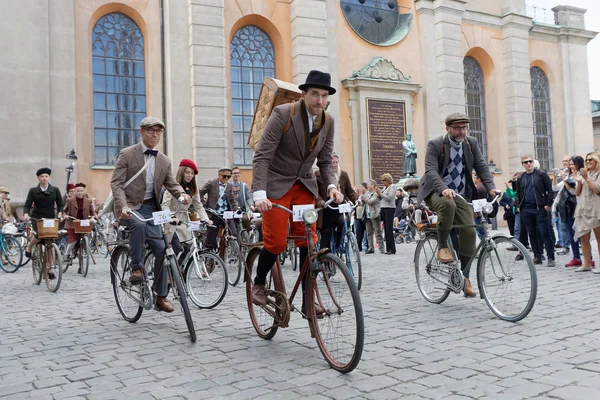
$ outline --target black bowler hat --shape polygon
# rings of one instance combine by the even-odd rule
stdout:
[[[51,169],[46,167],[45,167],[37,170],[36,175],[39,176],[42,174],[46,174],[51,175]]]
[[[329,73],[323,72],[316,70],[311,70],[308,75],[304,84],[299,86],[299,90],[307,91],[310,87],[321,89],[328,90],[330,96],[336,93],[336,89],[330,86],[331,82],[331,76]]]

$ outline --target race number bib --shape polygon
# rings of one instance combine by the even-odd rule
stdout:
[[[303,215],[306,210],[310,209],[314,209],[314,205],[312,204],[307,204],[305,205],[294,205],[293,208],[293,221],[295,222],[299,222],[303,221]]]
[[[232,211],[225,211],[223,214],[223,219],[227,220],[235,218],[234,217],[234,212]]]
[[[89,227],[90,225],[90,221],[88,220],[80,220],[80,226],[83,227]]]
[[[200,227],[200,222],[196,221],[191,221],[190,223],[189,221],[188,227],[190,231],[195,232],[193,231],[198,231]]]
[[[349,213],[352,211],[352,207],[351,205],[347,203],[342,203],[344,204],[339,204],[339,212],[342,213]]]
[[[55,220],[53,219],[43,219],[43,227],[46,228],[54,228],[55,224]]]
[[[171,219],[171,215],[170,211],[158,211],[152,213],[154,225],[160,225],[164,224],[169,223]]]
[[[473,208],[474,212],[481,212],[484,208],[484,207],[487,202],[487,200],[485,199],[480,199],[476,200],[473,200]]]

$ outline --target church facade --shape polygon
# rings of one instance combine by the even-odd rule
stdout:
[[[443,119],[452,112],[466,112],[471,119],[470,135],[477,137],[498,185],[521,168],[520,156],[531,152],[547,171],[559,166],[564,154],[584,154],[594,148],[587,61],[587,44],[596,34],[585,29],[584,10],[563,4],[553,8],[554,22],[538,22],[527,15],[525,0],[71,0],[33,1],[36,5],[25,9],[18,1],[3,5],[3,54],[0,65],[4,93],[0,115],[3,121],[0,155],[0,184],[10,187],[13,202],[24,202],[28,188],[36,184],[35,171],[44,165],[53,168],[52,183],[64,189],[68,152],[74,147],[78,157],[71,180],[87,182],[90,195],[102,199],[107,195],[114,161],[120,149],[139,141],[138,124],[145,115],[156,115],[167,123],[161,147],[176,166],[181,158],[191,158],[200,166],[199,183],[215,176],[220,165],[239,165],[246,181],[251,177],[252,150],[246,145],[262,80],[267,76],[300,85],[312,68],[329,72],[338,93],[330,98],[329,112],[336,118],[335,148],[355,185],[385,171],[399,179],[402,172],[402,142],[409,132],[418,149],[417,174],[424,172],[424,154],[427,140],[445,133]]]

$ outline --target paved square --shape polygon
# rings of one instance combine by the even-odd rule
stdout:
[[[428,304],[417,290],[412,263],[415,244],[401,244],[395,256],[362,254],[364,282],[361,294],[365,316],[365,346],[361,363],[353,373],[342,375],[328,367],[309,331],[306,322],[294,313],[289,328],[280,330],[270,342],[256,336],[248,316],[244,286],[231,287],[222,303],[213,310],[191,309],[199,341],[190,343],[184,320],[178,309],[172,315],[145,310],[139,322],[130,325],[121,318],[114,301],[107,259],[90,268],[89,276],[81,278],[73,267],[65,274],[59,293],[49,293],[44,286],[32,286],[31,263],[14,274],[0,274],[5,303],[0,318],[0,398],[72,399],[196,399],[213,398],[236,399],[330,399],[600,399],[600,320],[597,307],[600,276],[589,273],[576,273],[564,267],[570,257],[558,255],[556,268],[537,267],[539,285],[537,303],[528,318],[516,324],[501,321],[492,314],[483,300],[452,295],[441,305]],[[283,269],[289,281],[296,276],[287,264]]]

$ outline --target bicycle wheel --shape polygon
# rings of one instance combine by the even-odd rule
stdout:
[[[129,282],[129,278],[131,273],[128,256],[129,247],[123,246],[117,246],[112,253],[111,258],[111,281],[113,288],[113,292],[118,309],[123,318],[127,321],[133,323],[139,320],[143,311],[143,307],[135,300],[140,298],[141,285],[132,286]]]
[[[144,260],[144,267],[149,280],[153,279],[154,273],[155,258],[153,253],[151,251],[147,251]]]
[[[172,255],[168,257],[168,261],[171,272],[171,277],[175,284],[173,288],[173,296],[179,303],[190,335],[190,339],[194,344],[197,339],[195,329],[187,300],[187,293],[184,288],[182,280],[182,276],[177,263],[175,256]]]
[[[211,252],[198,252],[189,258],[184,270],[186,279],[185,280],[188,293],[193,303],[198,307],[202,309],[209,309],[219,305],[227,293],[228,283],[227,272],[224,263],[219,256]]]
[[[29,245],[30,239],[24,234],[20,234],[17,236],[15,236],[20,243],[23,252],[23,256],[22,260],[21,265],[22,266],[26,265],[30,260],[31,259],[26,256],[25,251]]]
[[[355,281],[358,290],[360,291],[362,284],[362,267],[361,262],[360,253],[358,249],[358,244],[355,236],[353,232],[348,232],[344,238],[345,242],[344,246],[346,251],[346,261],[350,271]]]
[[[448,279],[442,275],[442,271],[436,258],[436,254],[438,243],[436,235],[427,235],[424,239],[419,242],[415,250],[414,261],[416,279],[419,290],[425,299],[432,303],[439,304],[446,300],[450,292],[443,282]]]
[[[477,276],[480,291],[491,311],[502,320],[513,322],[520,321],[528,315],[534,306],[537,294],[537,274],[530,254],[517,239],[505,237],[497,237],[493,239],[494,246],[486,246],[480,254],[477,269]],[[515,252],[509,250],[512,246],[516,247],[524,256],[523,260],[515,260]]]
[[[44,256],[43,244],[39,243],[33,247],[32,252],[32,268],[34,285],[40,285],[42,278],[42,259]]]
[[[102,256],[106,257],[108,254],[108,249],[106,237],[103,232],[96,232],[94,240],[98,253]]]
[[[57,242],[58,247],[64,261],[67,257],[66,250],[68,246],[68,242],[67,235],[63,235],[61,236],[60,236]],[[72,250],[71,256],[68,262],[63,262],[62,269],[62,273],[68,272],[67,271],[69,267],[72,263],[74,259],[77,254],[74,254],[74,251]]]
[[[0,263],[0,267],[7,273],[13,273],[17,271],[22,264],[23,255],[23,251],[20,242],[15,237],[11,236],[2,236],[2,243],[1,245],[2,251]]]
[[[61,283],[62,277],[62,257],[60,251],[58,247],[55,243],[51,243],[47,245],[45,253],[46,265],[46,271],[45,278],[47,287],[50,292],[54,292],[58,291]]]
[[[243,245],[250,242],[249,235],[247,231],[243,230],[240,235],[240,246],[242,255],[242,259],[246,259],[249,249],[249,247]]]
[[[236,286],[239,281],[242,269],[243,258],[242,257],[240,248],[236,239],[232,238],[233,239],[228,239],[226,248],[225,253],[224,261],[227,269],[227,273],[229,284]]]
[[[291,250],[290,259],[292,263],[292,268],[294,272],[298,269],[299,261],[299,251],[298,247],[296,247],[294,242],[292,239],[291,244]]]
[[[258,335],[262,338],[268,340],[272,339],[277,332],[278,326],[274,317],[274,306],[270,305],[264,306],[260,306],[253,304],[252,297],[252,289],[261,248],[254,247],[250,251],[246,263],[245,279],[246,285],[246,292],[247,304],[252,324]],[[266,287],[267,291],[271,290],[282,291],[277,280],[273,280],[272,273],[278,267],[275,265],[266,277]]]
[[[86,235],[80,243],[80,247],[78,252],[79,254],[79,267],[81,271],[82,276],[86,278],[88,271],[89,267],[90,255],[89,239]]]
[[[361,300],[354,280],[346,266],[339,258],[332,254],[327,253],[319,256],[318,260],[321,266],[321,272],[314,278],[309,279],[308,289],[307,314],[311,330],[324,357],[331,367],[343,373],[347,373],[353,370],[358,364],[361,358],[364,342],[364,320]],[[316,316],[315,305],[319,305],[325,310],[325,314]]]

